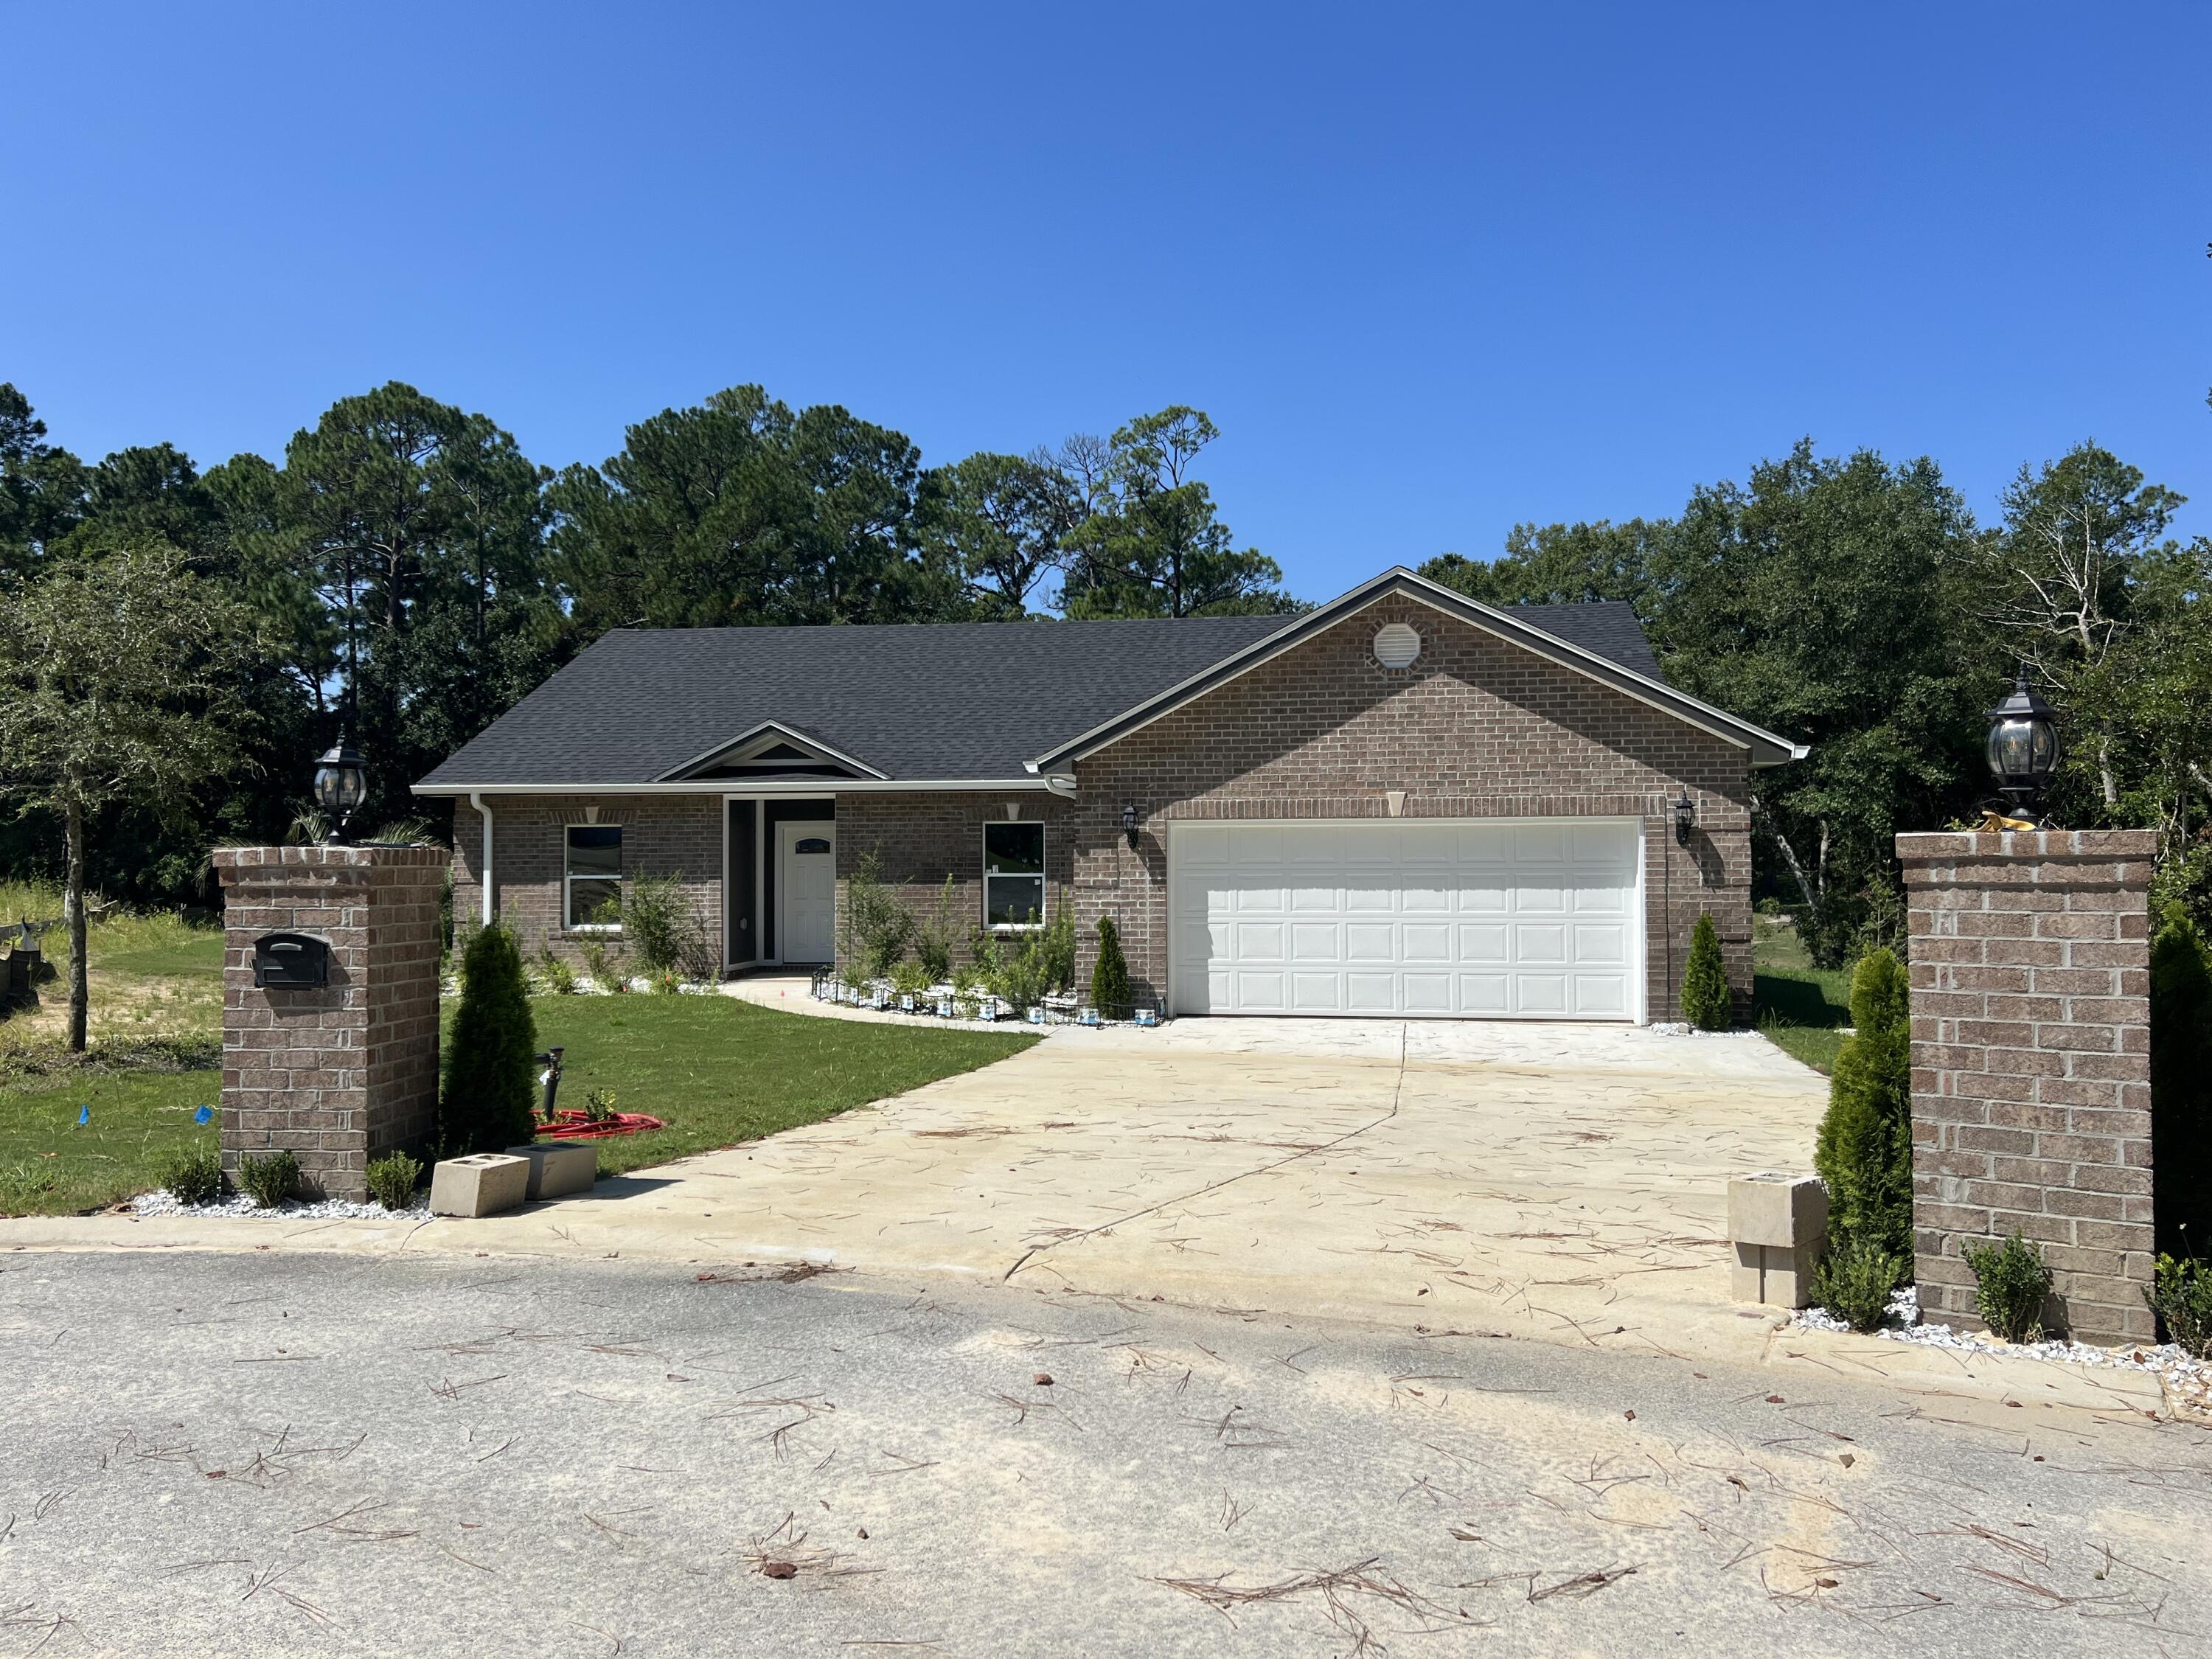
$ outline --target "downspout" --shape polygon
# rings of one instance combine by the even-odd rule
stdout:
[[[471,807],[479,814],[482,824],[480,866],[483,878],[479,926],[488,926],[492,922],[495,890],[493,866],[494,847],[494,823],[492,816],[481,792],[471,791],[468,797]]]

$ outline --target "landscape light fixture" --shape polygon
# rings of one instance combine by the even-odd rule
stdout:
[[[1674,805],[1674,831],[1678,845],[1687,847],[1696,823],[1696,806],[1685,787],[1680,797]]]
[[[2059,750],[2054,710],[2030,688],[2027,664],[2021,663],[2013,692],[1987,713],[1990,724],[1987,742],[1987,763],[1999,792],[2011,802],[2014,816],[2039,822],[2035,805],[2057,763]]]
[[[1138,809],[1133,803],[1125,804],[1121,811],[1121,822],[1129,847],[1133,849],[1139,845],[1138,826],[1139,823]]]
[[[337,743],[319,758],[313,778],[313,793],[328,824],[325,845],[347,845],[346,827],[365,795],[365,766],[362,757],[350,746],[342,728]]]

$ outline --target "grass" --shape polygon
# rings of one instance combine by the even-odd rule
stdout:
[[[1762,1034],[1800,1061],[1825,1074],[1831,1072],[1851,1018],[1849,1007],[1850,969],[1824,969],[1814,966],[1794,927],[1760,917],[1754,920],[1754,1023]]]
[[[85,1073],[34,1079],[0,1090],[0,1214],[69,1214],[100,1207],[157,1186],[170,1159],[190,1148],[216,1145],[216,1127],[194,1125],[194,1109],[218,1104],[219,1074],[212,1070],[185,1072]],[[89,1122],[78,1127],[79,1109],[89,1108]]]
[[[628,995],[533,999],[539,1044],[564,1047],[562,1103],[576,1107],[595,1086],[612,1091],[617,1110],[642,1112],[667,1120],[667,1128],[599,1142],[601,1174],[617,1174],[769,1135],[1004,1059],[1034,1044],[1035,1036],[921,1029],[789,1013],[718,996]]]

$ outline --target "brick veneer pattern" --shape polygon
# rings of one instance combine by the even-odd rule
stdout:
[[[1048,917],[1066,902],[1073,860],[1067,827],[1070,802],[1035,791],[1003,793],[848,794],[837,802],[838,934],[842,937],[848,881],[866,855],[875,854],[883,877],[916,918],[934,918],[943,901],[943,884],[949,875],[954,883],[952,930],[955,963],[969,960],[973,937],[984,922],[982,882],[983,825],[1008,820],[1010,808],[1021,821],[1044,823]]]
[[[1086,974],[1098,915],[1115,914],[1140,996],[1165,993],[1168,920],[1164,821],[1194,819],[1386,817],[1389,791],[1403,790],[1406,817],[1635,817],[1644,822],[1648,1007],[1651,1019],[1673,1018],[1689,934],[1701,910],[1713,913],[1740,1014],[1750,1005],[1749,769],[1744,750],[1534,653],[1401,595],[1356,612],[1313,639],[1080,763],[1073,830],[1075,896]],[[1423,651],[1410,670],[1388,671],[1372,659],[1372,635],[1389,622],[1405,622],[1422,635]],[[1686,848],[1674,842],[1671,801],[1686,786],[1696,804],[1698,825]],[[1127,848],[1119,820],[1124,801],[1136,804],[1146,823],[1136,850]]]
[[[366,1164],[391,1149],[424,1146],[434,1134],[438,1073],[440,895],[447,854],[440,847],[308,847],[219,848],[213,858],[225,891],[224,1027],[220,1139],[224,1170],[235,1177],[241,1154],[290,1149],[310,1187],[333,1197],[364,1199]],[[262,933],[302,932],[330,943],[329,983],[322,988],[256,988],[252,944]]]
[[[544,944],[573,961],[580,936],[568,930],[564,915],[566,826],[592,821],[623,827],[623,877],[682,875],[683,890],[702,920],[711,939],[723,939],[724,805],[720,794],[652,797],[579,794],[574,797],[487,796],[494,823],[493,871],[496,915],[514,932],[526,957]],[[457,924],[482,921],[482,817],[465,799],[455,801],[452,872]]]
[[[1921,1307],[1934,1318],[1978,1324],[1963,1246],[2020,1231],[2043,1245],[2071,1332],[2089,1341],[2150,1340],[2154,1328],[2142,1296],[2154,1260],[2148,1048],[2148,889],[2157,837],[2149,830],[1985,834],[1931,833],[1897,837],[1908,893],[1911,989],[1914,1217]]]

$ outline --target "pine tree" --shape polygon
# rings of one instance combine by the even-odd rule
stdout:
[[[1710,913],[1702,913],[1693,929],[1681,990],[1681,1011],[1686,1020],[1701,1030],[1726,1030],[1734,1022],[1733,1000],[1714,924]]]
[[[1124,1019],[1133,1017],[1133,995],[1127,968],[1118,939],[1118,929],[1111,916],[1103,916],[1098,922],[1099,949],[1091,979],[1091,1002],[1103,1019]]]
[[[1909,984],[1905,969],[1892,952],[1879,948],[1863,959],[1854,975],[1850,1001],[1856,1033],[1843,1043],[1832,1077],[1831,1100],[1819,1131],[1814,1162],[1830,1194],[1830,1233],[1838,1240],[1869,1237],[1893,1254],[1909,1258],[1912,1249],[1912,1193]]]
[[[2212,1257],[2212,963],[2208,962],[2204,940],[2180,904],[2169,905],[2150,951],[2150,1051],[2154,1208],[2157,1249],[2172,1255]]]
[[[502,1150],[531,1141],[535,1133],[533,1103],[536,1036],[520,952],[510,931],[496,924],[480,928],[467,946],[463,965],[461,1000],[447,1042],[441,1108],[441,1136],[444,1152],[449,1154]]]

